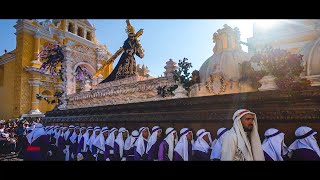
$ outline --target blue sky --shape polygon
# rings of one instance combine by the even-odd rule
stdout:
[[[137,32],[140,28],[144,29],[144,33],[140,38],[141,44],[145,51],[145,57],[142,59],[136,57],[137,63],[147,65],[150,71],[150,75],[157,77],[162,75],[165,70],[164,67],[167,60],[172,59],[177,62],[185,57],[189,59],[193,66],[191,71],[195,69],[199,70],[203,62],[213,54],[212,50],[214,46],[212,38],[214,32],[223,27],[224,24],[227,24],[233,28],[238,27],[241,33],[241,40],[247,43],[247,38],[252,37],[252,30],[253,20],[228,19],[208,20],[194,19],[190,20],[186,19],[131,19],[131,23]],[[101,19],[89,19],[89,21],[95,25],[97,39],[100,44],[106,44],[108,49],[111,53],[115,53],[122,45],[127,36],[125,31],[126,23],[124,19],[109,19],[105,20]],[[0,55],[4,53],[4,49],[10,51],[15,49],[16,43],[14,26],[17,21],[12,19],[8,20],[2,19],[0,22]],[[244,45],[242,50],[247,51],[247,49]],[[118,57],[115,62],[114,67],[118,61]]]

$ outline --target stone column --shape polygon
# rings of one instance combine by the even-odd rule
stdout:
[[[40,51],[40,43],[41,33],[38,31],[37,31],[34,36],[34,52],[32,64],[32,67],[39,68],[40,68],[40,67],[42,63],[41,64],[39,57],[38,59],[38,55]]]
[[[35,97],[37,96],[35,95],[40,93],[39,88],[39,87],[42,83],[41,81],[40,83],[40,78],[34,78],[30,80],[29,81],[30,86],[32,86],[32,108],[30,112],[30,114],[36,114],[34,113],[38,114],[42,112],[39,111],[39,100]]]

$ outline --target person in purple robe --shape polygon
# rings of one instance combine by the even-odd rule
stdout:
[[[118,135],[118,129],[116,128],[112,128],[109,133],[109,135],[105,142],[105,148],[104,159],[107,161],[111,161],[115,160],[114,157],[114,144],[115,140]]]
[[[125,161],[126,159],[126,157],[124,149],[125,140],[127,139],[129,133],[126,129],[122,127],[122,128],[119,129],[117,138],[115,139],[114,146],[114,160],[119,161]]]
[[[151,161],[158,161],[158,158],[159,146],[162,141],[162,129],[158,126],[154,126],[152,129],[151,135],[148,142],[146,151],[148,155],[148,160]]]
[[[175,129],[171,127],[170,127],[166,129],[166,136],[164,140],[163,140],[159,146],[158,156],[158,160],[161,161],[173,161],[173,158],[174,148],[176,145],[178,141],[178,138],[177,133]]]
[[[288,159],[287,155],[288,153],[288,148],[285,144],[284,142],[284,138],[285,134],[277,129],[273,128],[269,128],[271,129],[266,130],[264,136],[266,137],[265,138],[262,144],[262,148],[264,152],[265,160],[268,161],[283,161]]]
[[[193,147],[193,156],[192,160],[197,161],[208,161],[210,160],[211,150],[211,142],[212,144],[211,136],[210,132],[209,132],[204,129],[201,129],[197,131],[196,136],[197,134],[197,139],[194,144]]]
[[[71,158],[71,145],[73,144],[70,139],[71,136],[73,135],[75,126],[74,125],[70,125],[68,128],[68,130],[64,133],[65,147],[64,151],[63,151],[65,155],[65,161],[69,161]]]
[[[192,145],[193,135],[192,131],[188,128],[184,128],[180,130],[180,138],[174,150],[174,161],[191,161],[192,159]]]
[[[57,149],[56,160],[61,161],[65,161],[65,153],[64,153],[66,146],[65,147],[65,142],[64,135],[68,128],[66,127],[60,127],[60,129],[58,135],[58,140],[56,141]]]
[[[88,161],[88,151],[89,147],[88,142],[93,134],[93,127],[89,126],[86,130],[83,126],[81,132],[83,134],[81,138],[78,146],[77,155],[77,160],[80,161],[85,160],[83,161]]]
[[[134,161],[134,144],[138,138],[139,137],[139,133],[137,130],[133,130],[135,131],[132,131],[130,136],[126,139],[124,147],[124,153],[126,157],[125,156],[127,162],[128,161]]]
[[[289,160],[296,161],[319,161],[320,159],[320,152],[318,144],[315,135],[318,133],[309,127],[305,126],[300,126],[295,132],[296,139],[289,147],[289,157],[291,157],[291,159]]]
[[[88,158],[89,161],[96,161],[97,159],[97,147],[93,146],[93,144],[99,135],[100,135],[101,129],[99,126],[95,126],[93,133],[89,140],[87,145],[89,145]]]
[[[76,161],[77,150],[78,144],[78,136],[80,133],[80,128],[81,127],[77,126],[73,129],[75,129],[74,131],[69,139],[71,143],[70,146],[70,161]]]
[[[52,126],[52,127],[51,131],[47,133],[49,138],[49,150],[48,161],[54,161],[56,158],[57,149],[56,142],[56,136],[54,136],[58,133],[57,131],[59,128],[59,126]]]
[[[24,160],[27,161],[42,161],[47,160],[48,149],[49,145],[49,139],[45,132],[42,124],[39,123],[35,125],[35,129],[32,132],[27,135],[28,143],[27,149],[24,156]]]
[[[96,160],[99,161],[105,161],[104,155],[105,153],[105,143],[107,138],[109,134],[109,130],[107,126],[106,126],[102,128],[101,132],[98,137],[97,137],[93,143],[94,157],[96,157]]]
[[[220,161],[221,157],[222,145],[222,141],[225,134],[228,130],[227,128],[221,127],[223,128],[219,128],[217,132],[217,136],[215,140],[212,143],[211,147],[211,151],[210,160],[215,161]]]
[[[150,136],[149,128],[147,127],[141,127],[139,130],[139,136],[136,142],[135,141],[134,156],[134,160],[137,161],[146,161],[148,160],[148,156],[146,152],[146,148],[148,143],[148,140]]]

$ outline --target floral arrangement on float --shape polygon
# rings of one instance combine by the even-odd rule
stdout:
[[[44,73],[48,71],[49,71],[52,78],[54,75],[59,75],[60,79],[64,82],[63,75],[63,70],[62,63],[65,61],[62,46],[58,44],[54,44],[50,43],[46,46],[45,46],[43,50],[39,52],[38,56],[42,64],[40,67],[40,72]],[[62,103],[61,98],[64,93],[63,91],[56,91],[54,95],[54,99],[50,100],[45,96],[41,94],[36,94],[36,98],[40,100],[45,100],[48,104],[52,104],[57,103],[56,109],[59,105],[63,104]],[[57,68],[60,63],[60,69],[57,73]]]
[[[266,81],[269,86],[270,84],[270,80],[272,81],[271,86],[275,89],[283,90],[288,91],[298,91],[304,89],[310,85],[310,81],[306,79],[302,79],[300,76],[304,69],[303,61],[302,57],[304,56],[300,54],[295,54],[283,49],[274,49],[270,47],[266,47],[253,55],[250,61],[246,61],[240,64],[240,69],[241,75],[240,82],[248,83],[255,89],[262,90],[266,89],[262,87],[264,87]],[[271,90],[270,88],[265,90]]]
[[[44,48],[38,55],[39,58],[42,63],[40,70],[43,73],[49,71],[49,72],[51,75],[52,76],[58,74],[63,81],[62,74],[62,69],[63,71],[62,63],[64,60],[64,56],[62,46],[58,44],[53,44],[51,43],[44,47]],[[61,66],[60,64],[61,68],[60,69],[58,73],[57,71],[57,67],[60,62]]]

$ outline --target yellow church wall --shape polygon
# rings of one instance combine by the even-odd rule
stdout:
[[[54,96],[55,91],[53,87],[52,86],[49,88],[43,87],[45,86],[40,86],[40,91],[39,89],[40,94],[44,95],[53,96],[48,98],[50,101],[54,99],[53,94]],[[39,103],[40,103],[40,108],[39,110],[43,113],[48,112],[46,111],[51,111],[54,107],[56,104],[57,103],[53,104],[48,104],[45,100],[41,99]]]
[[[4,86],[0,87],[0,119],[9,119],[14,117],[18,117],[19,116],[14,116],[13,112],[14,108],[14,101],[16,93],[15,94],[14,87],[14,83],[13,83],[15,79],[15,60],[13,60],[3,65],[3,85]]]
[[[14,116],[19,116],[22,114],[28,113],[31,109],[31,96],[32,88],[29,84],[29,81],[31,77],[32,77],[30,73],[25,71],[24,68],[31,65],[31,60],[32,62],[35,49],[34,51],[34,36],[25,32],[20,32],[17,36],[17,41],[16,64],[16,77],[14,83],[15,93],[16,91],[14,106]]]

